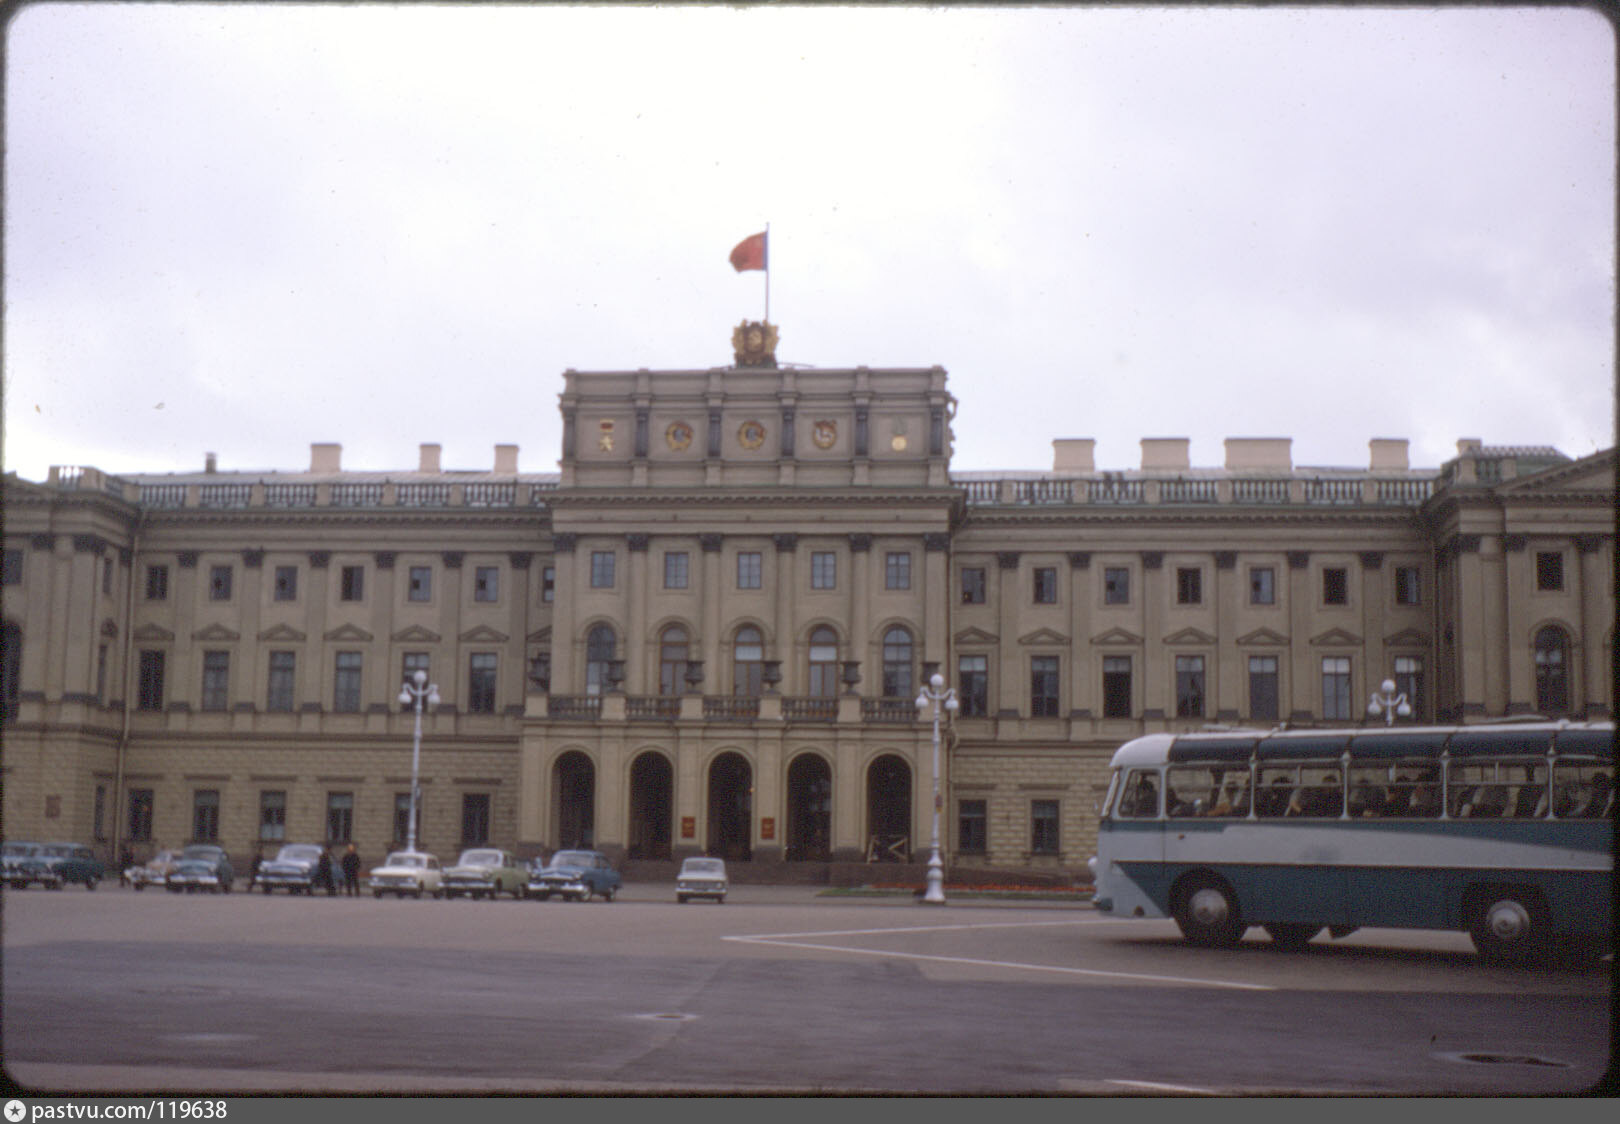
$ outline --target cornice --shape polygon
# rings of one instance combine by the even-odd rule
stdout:
[[[570,494],[559,492],[550,493],[549,506],[559,509],[587,506],[648,506],[662,509],[674,504],[706,507],[775,505],[796,506],[823,504],[891,505],[898,502],[950,506],[961,497],[954,489],[883,489],[863,488],[844,490],[758,488],[744,491],[709,489],[697,491],[650,489],[601,491],[580,491]]]
[[[1375,525],[1416,530],[1422,529],[1415,509],[1373,510],[1341,508],[1261,512],[1246,508],[1217,508],[1207,511],[1192,511],[1144,505],[1136,508],[1100,511],[1088,509],[1042,507],[991,515],[982,514],[984,508],[972,507],[959,525],[958,533],[968,533],[981,527],[1038,526],[1115,526],[1123,524],[1140,525],[1146,523],[1213,526],[1314,525],[1320,526]]]
[[[550,525],[550,512],[542,508],[446,508],[442,509],[314,508],[295,509],[263,508],[232,509],[164,508],[148,510],[144,524],[147,529],[163,529],[170,526],[266,526],[292,528],[339,523],[349,526],[386,526],[401,527],[475,523],[482,526],[542,529]]]

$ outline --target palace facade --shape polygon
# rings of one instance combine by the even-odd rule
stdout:
[[[516,447],[496,446],[490,471],[444,470],[438,445],[423,445],[413,471],[347,471],[338,445],[313,445],[307,470],[160,474],[114,475],[95,468],[53,468],[44,482],[4,480],[3,811],[6,837],[90,841],[108,857],[209,840],[240,858],[290,841],[356,842],[369,861],[408,837],[415,715],[399,691],[418,669],[438,687],[419,745],[420,846],[443,856],[485,841],[527,855],[583,843],[628,861],[716,853],[755,868],[926,860],[935,806],[933,726],[914,699],[936,672],[958,697],[938,754],[945,864],[1083,876],[1111,752],[1134,735],[1212,725],[1358,725],[1387,678],[1423,722],[1613,716],[1615,450],[1575,460],[1549,448],[1492,447],[1467,439],[1443,466],[1412,468],[1404,440],[1372,439],[1365,466],[1296,466],[1289,438],[1230,438],[1222,466],[1192,466],[1186,439],[1144,439],[1138,467],[1099,470],[1089,440],[1056,440],[1049,471],[952,472],[954,402],[943,369],[781,369],[739,328],[736,366],[699,370],[564,372],[560,472],[518,472]]]

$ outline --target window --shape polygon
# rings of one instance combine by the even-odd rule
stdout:
[[[1348,605],[1348,576],[1345,568],[1327,567],[1322,570],[1322,599],[1324,605]]]
[[[762,555],[758,552],[739,552],[736,559],[737,567],[736,585],[738,589],[762,589]]]
[[[1197,568],[1178,568],[1176,572],[1177,580],[1177,603],[1184,605],[1196,605],[1201,603],[1201,570]]]
[[[550,603],[555,600],[555,567],[547,566],[542,569],[542,585],[541,596],[543,602]]]
[[[983,854],[987,851],[987,803],[982,799],[958,801],[958,822],[957,845],[958,853]]]
[[[1176,717],[1189,718],[1204,717],[1205,701],[1205,665],[1203,656],[1177,656],[1175,660],[1176,680]]]
[[[960,571],[961,600],[962,604],[985,604],[987,597],[986,569],[980,567],[965,567]]]
[[[1130,576],[1128,568],[1108,567],[1104,569],[1104,603],[1110,605],[1129,605]]]
[[[1039,604],[1056,604],[1058,597],[1057,572],[1055,568],[1040,567],[1033,570],[1033,602]]]
[[[1564,573],[1563,556],[1561,552],[1537,552],[1535,557],[1536,571],[1536,587],[1538,591],[1560,591],[1564,589]]]
[[[268,684],[266,710],[276,712],[290,712],[294,709],[296,653],[291,651],[271,651],[268,657]]]
[[[1030,712],[1032,717],[1056,717],[1058,713],[1059,694],[1058,681],[1058,658],[1054,656],[1033,656],[1030,661]]]
[[[988,715],[988,658],[983,655],[963,655],[958,657],[958,690],[959,712],[962,717],[980,717]]]
[[[334,682],[334,710],[338,712],[359,712],[361,708],[361,692],[362,652],[336,652]]]
[[[274,569],[273,590],[273,596],[275,601],[296,601],[298,571],[295,566],[279,566]]]
[[[167,599],[168,593],[168,579],[169,573],[167,565],[151,565],[146,568],[145,597],[147,601],[163,601]]]
[[[689,585],[689,555],[685,552],[665,552],[664,557],[664,589],[687,589]]]
[[[1279,662],[1276,656],[1251,656],[1248,660],[1249,700],[1249,713],[1251,718],[1276,720],[1279,716]]]
[[[465,847],[482,846],[488,844],[490,831],[490,796],[486,793],[468,793],[463,795],[461,844]]]
[[[586,694],[599,695],[606,693],[610,688],[609,666],[615,657],[616,645],[616,636],[612,628],[605,625],[597,625],[588,634],[586,648]]]
[[[414,675],[419,670],[424,673],[423,686],[430,684],[430,654],[426,652],[405,652],[402,658],[402,683],[408,683],[415,684]],[[414,702],[404,708],[408,710],[414,710]]]
[[[1394,678],[1397,693],[1405,695],[1408,703],[1412,709],[1414,717],[1421,722],[1425,703],[1423,692],[1424,687],[1423,663],[1420,657],[1396,657],[1394,661]]]
[[[685,679],[689,655],[689,635],[683,626],[672,625],[665,628],[660,636],[660,667],[659,694],[666,696],[678,696],[685,691]]]
[[[101,643],[98,647],[96,670],[96,683],[95,696],[98,703],[104,703],[106,699],[106,687],[108,668],[109,646]]]
[[[330,843],[346,843],[351,841],[353,832],[354,796],[349,792],[332,792],[327,794],[326,823],[326,840]]]
[[[364,568],[360,566],[342,566],[340,573],[340,600],[348,602],[357,602],[363,600],[364,580]]]
[[[158,650],[142,650],[139,655],[138,709],[154,711],[161,710],[164,705],[165,652]]]
[[[468,712],[489,714],[495,712],[496,694],[497,655],[493,653],[472,653],[469,658]]]
[[[750,626],[745,626],[736,631],[733,647],[733,696],[758,697],[762,692],[762,679],[763,643],[759,630]]]
[[[911,586],[911,554],[903,552],[886,553],[885,588],[889,590],[909,590]]]
[[[1535,637],[1534,653],[1537,712],[1547,717],[1565,713],[1569,709],[1568,664],[1568,639],[1562,629],[1549,625],[1538,631]]]
[[[109,595],[112,591],[113,565],[111,558],[107,558],[103,560],[102,571],[102,592]]]
[[[9,585],[16,585],[22,583],[23,565],[23,551],[19,549],[4,549],[3,554],[3,564],[0,564],[0,584]],[[150,567],[147,573],[150,580]]]
[[[209,711],[221,711],[228,708],[229,669],[229,653],[225,651],[204,651],[203,656],[203,675],[201,699],[201,709]]]
[[[192,842],[211,843],[217,842],[219,835],[219,819],[220,803],[218,790],[195,790],[193,798],[193,817]]]
[[[474,602],[498,602],[499,571],[498,567],[476,567],[474,578]]]
[[[1249,604],[1254,605],[1275,605],[1275,569],[1271,567],[1252,567],[1249,572]]]
[[[402,847],[410,841],[411,813],[412,798],[409,792],[395,794],[393,809],[393,829],[392,843],[395,848]],[[420,846],[420,810],[418,807],[417,822],[417,842]]]
[[[904,627],[894,627],[886,631],[883,642],[882,697],[912,699],[914,690],[913,671],[913,643],[911,634]]]
[[[1395,571],[1395,602],[1400,605],[1420,605],[1421,601],[1420,570],[1415,567],[1397,567]]]
[[[5,621],[0,627],[0,720],[10,722],[17,718],[20,693],[20,667],[22,652],[22,633],[20,627],[12,621]]]
[[[94,799],[93,828],[93,838],[100,843],[107,840],[106,827],[106,801],[107,791],[105,785],[96,785]]]
[[[1060,849],[1059,842],[1059,801],[1043,799],[1031,801],[1031,853],[1036,854],[1058,854]]]
[[[1127,656],[1104,656],[1103,661],[1103,718],[1129,718],[1132,713],[1132,675],[1131,658]]]
[[[1347,657],[1324,657],[1322,661],[1322,714],[1325,719],[1340,720],[1349,720],[1354,716],[1351,704],[1351,660]]]
[[[210,599],[216,601],[226,601],[231,600],[233,568],[229,566],[213,566],[210,571]]]
[[[616,553],[609,551],[592,551],[591,559],[590,584],[592,588],[614,588]]]
[[[150,842],[152,835],[154,800],[154,789],[129,789],[128,798],[128,837],[131,842]]]
[[[286,791],[261,791],[259,806],[259,840],[269,842],[279,842],[285,840],[286,802]]]
[[[837,555],[833,552],[813,552],[811,556],[811,588],[818,590],[831,590],[836,588],[836,571]]]
[[[432,568],[428,566],[411,566],[408,571],[407,592],[407,601],[425,603],[431,601],[432,593]]]
[[[817,698],[831,698],[836,696],[838,684],[838,635],[833,629],[823,626],[815,629],[811,634],[809,644],[808,679],[808,695]]]

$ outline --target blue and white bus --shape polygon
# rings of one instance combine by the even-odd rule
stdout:
[[[1280,948],[1300,948],[1325,928],[1336,938],[1362,926],[1468,931],[1480,955],[1505,962],[1538,958],[1559,946],[1587,958],[1612,946],[1611,885],[1613,870],[1613,724],[1535,721],[1452,727],[1228,731],[1139,737],[1116,750],[1099,826],[1098,855],[1091,860],[1096,909],[1121,918],[1174,917],[1188,942],[1217,947],[1234,945],[1251,926],[1260,926]]]

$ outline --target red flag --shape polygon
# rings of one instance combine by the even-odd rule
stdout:
[[[744,239],[731,251],[730,261],[736,271],[767,270],[767,233],[761,232]]]

